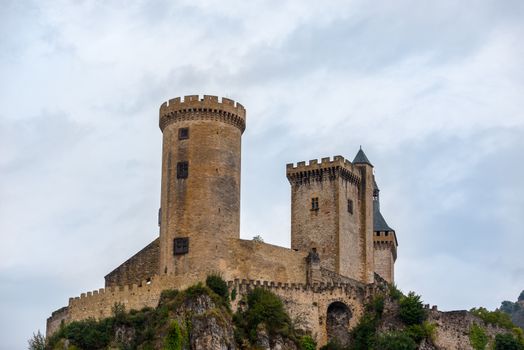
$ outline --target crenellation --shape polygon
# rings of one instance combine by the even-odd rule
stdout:
[[[240,238],[240,186],[241,138],[246,122],[246,110],[243,105],[228,98],[211,95],[188,95],[167,100],[160,106],[159,124],[163,134],[161,200],[159,215],[160,236],[104,277],[105,287],[69,299],[68,306],[48,319],[48,332],[56,331],[58,323],[93,318],[98,319],[110,316],[115,303],[122,303],[127,310],[157,307],[162,290],[171,289],[181,290],[204,280],[210,272],[218,272],[224,277],[231,292],[235,288],[240,297],[231,302],[233,310],[241,303],[242,297],[255,288],[271,290],[283,300],[291,316],[305,317],[306,330],[315,335],[320,346],[327,342],[326,318],[329,306],[335,302],[342,302],[351,309],[352,317],[347,328],[353,327],[363,312],[363,306],[373,293],[384,289],[385,280],[377,273],[375,279],[369,278],[369,272],[376,272],[373,259],[396,243],[396,236],[372,235],[373,212],[370,205],[374,199],[372,169],[359,158],[352,162],[340,155],[286,164],[286,175],[291,185],[292,201],[292,218],[291,249]],[[391,282],[393,273],[386,274],[380,271]]]

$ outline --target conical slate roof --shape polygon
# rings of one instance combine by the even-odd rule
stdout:
[[[360,148],[353,161],[353,164],[367,164],[371,166],[373,166],[368,159],[361,147]]]
[[[394,231],[387,223],[382,215],[380,211],[380,208],[378,200],[373,201],[373,211],[374,209],[373,217],[373,221],[374,231],[379,231],[383,232],[388,231]]]

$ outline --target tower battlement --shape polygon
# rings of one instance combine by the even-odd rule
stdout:
[[[374,178],[373,167],[361,147],[352,162],[339,155],[286,164],[286,176],[291,185],[291,249],[240,238],[240,195],[242,134],[246,127],[246,110],[243,105],[230,99],[209,95],[188,95],[167,100],[159,107],[159,125],[162,132],[162,171],[160,205],[158,213],[159,237],[106,276],[106,288],[90,291],[69,299],[68,305],[54,312],[47,322],[47,335],[51,336],[65,324],[91,318],[100,319],[112,316],[115,303],[121,304],[128,310],[157,307],[163,291],[171,289],[183,290],[206,279],[209,274],[218,273],[226,279],[230,292],[239,295],[231,298],[232,312],[243,306],[242,300],[253,289],[262,288],[272,291],[282,300],[291,317],[304,319],[303,329],[314,336],[319,346],[341,335],[347,336],[365,312],[365,306],[377,292],[383,293],[394,280],[397,241],[395,231],[388,226],[379,209],[379,190]]]
[[[178,97],[169,100],[163,103],[160,108],[160,118],[159,122],[161,131],[169,124],[181,120],[201,119],[210,120],[219,120],[237,126],[243,132],[245,128],[246,111],[243,105],[228,98],[222,97],[220,102],[219,96],[205,95],[201,97],[198,95],[187,95],[182,98]]]
[[[309,160],[307,164],[303,161],[296,164],[290,163],[286,165],[286,174],[288,179],[291,184],[299,184],[312,181],[321,181],[327,178],[333,179],[339,176],[356,185],[359,185],[361,181],[360,171],[353,163],[338,154],[332,158],[328,157],[321,158],[320,163],[318,159]]]

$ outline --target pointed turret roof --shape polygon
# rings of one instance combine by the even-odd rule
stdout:
[[[394,231],[393,229],[389,227],[389,226],[382,215],[380,211],[380,203],[378,194],[379,190],[377,183],[375,179],[375,176],[373,176],[374,195],[373,202],[373,219],[374,231]]]
[[[374,231],[394,231],[387,223],[382,215],[380,211],[380,208],[378,200],[373,202],[373,207],[374,211],[373,216],[373,221]]]
[[[362,149],[362,147],[361,146],[353,161],[353,164],[367,164],[371,166],[373,166],[370,162]]]
[[[376,182],[375,177],[374,175],[373,177],[373,181],[374,191],[380,191],[380,190]]]

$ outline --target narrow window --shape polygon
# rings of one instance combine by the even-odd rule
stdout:
[[[179,128],[178,130],[178,134],[179,140],[189,139],[189,128]]]
[[[351,200],[347,200],[347,209],[350,214],[353,214],[353,201]]]
[[[311,199],[311,210],[318,210],[319,208],[319,204],[318,197],[315,197]]]
[[[180,255],[188,253],[189,247],[189,238],[187,237],[183,237],[181,238],[175,238],[174,241],[174,255]]]
[[[188,177],[188,162],[186,161],[184,162],[178,162],[177,165],[177,178],[180,179],[184,179]]]

